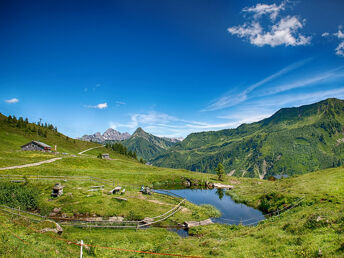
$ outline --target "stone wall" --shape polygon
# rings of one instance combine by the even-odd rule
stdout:
[[[38,145],[31,143],[30,144],[23,146],[21,149],[25,151],[44,151],[44,149],[43,148],[38,146]]]

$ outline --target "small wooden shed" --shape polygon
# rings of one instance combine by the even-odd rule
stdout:
[[[102,159],[110,159],[110,157],[108,153],[104,153],[103,155],[102,153]]]
[[[22,146],[21,145],[21,150],[26,151],[50,151],[52,147],[44,143],[38,141],[34,141],[34,140],[30,142]]]
[[[54,184],[56,185],[53,187],[51,196],[56,197],[58,197],[62,195],[63,194],[63,190],[64,186],[63,187],[60,183],[56,183],[58,184]]]

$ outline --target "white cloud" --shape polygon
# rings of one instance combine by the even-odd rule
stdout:
[[[333,98],[333,97],[337,98],[342,99],[344,98],[344,86],[338,88],[307,93],[292,94],[286,95],[281,96],[280,94],[275,97],[267,98],[266,99],[253,102],[250,104],[258,108],[261,107],[267,108],[272,107],[276,108],[289,107],[294,106],[292,105],[298,106],[302,105],[309,104],[329,98]]]
[[[340,43],[335,50],[336,50],[336,54],[340,56],[344,57],[344,41]]]
[[[252,116],[250,120],[246,117],[244,120],[241,115],[236,118],[225,118],[218,117],[223,120],[218,123],[211,123],[196,121],[190,121],[178,118],[164,113],[154,112],[144,113],[134,114],[130,116],[130,121],[126,123],[118,123],[110,122],[110,127],[115,129],[116,128],[126,128],[134,131],[137,127],[141,127],[145,130],[155,135],[170,137],[176,137],[185,136],[193,132],[207,131],[211,130],[215,130],[231,128],[235,127],[241,124],[259,120],[261,116],[257,115],[254,119]],[[227,120],[224,123],[223,119]],[[262,117],[265,118],[266,114]]]
[[[125,102],[121,101],[116,101],[117,106],[123,105],[127,104]]]
[[[275,20],[280,12],[280,11],[285,9],[285,4],[286,2],[285,1],[280,4],[281,5],[271,4],[272,5],[262,4],[258,3],[256,6],[242,9],[245,12],[250,12],[254,13],[254,15],[255,19],[256,19],[266,14],[270,15],[271,20]]]
[[[88,108],[103,109],[107,108],[108,106],[109,105],[105,102],[106,103],[101,103],[94,106],[91,105],[87,106]]]
[[[338,29],[339,30],[335,33],[331,34],[327,32],[323,33],[322,36],[326,35],[325,36],[327,37],[332,36],[337,38],[341,41],[340,42],[336,48],[335,47],[335,51],[336,55],[343,57],[344,57],[344,32],[342,32],[342,26],[339,26]]]
[[[305,78],[301,78],[301,79],[277,86],[275,86],[269,89],[264,91],[263,94],[258,95],[260,96],[265,96],[272,95],[291,90],[293,89],[307,87],[315,85],[317,83],[326,82],[331,80],[335,80],[339,78],[343,78],[344,76],[343,66],[320,74],[313,74],[310,76]]]
[[[331,33],[325,32],[320,36],[325,37],[327,37],[331,35],[329,34]]]
[[[258,4],[254,7],[244,8],[243,12],[252,12],[253,16],[248,22],[241,25],[228,28],[228,32],[241,38],[248,39],[251,44],[261,47],[261,46],[268,45],[272,47],[283,45],[288,46],[293,46],[306,45],[310,43],[311,37],[305,36],[298,32],[305,25],[305,19],[301,21],[295,16],[290,16],[282,17],[276,24],[276,20],[280,12],[285,9],[285,2],[282,2],[281,5],[271,4],[273,5]],[[266,30],[264,30],[260,22],[260,18],[265,15],[269,15],[272,25]]]
[[[341,25],[338,29],[338,32],[333,34],[335,36],[339,39],[344,39],[344,34],[341,30]]]
[[[11,104],[20,102],[19,101],[19,99],[15,98],[10,99],[6,100],[5,101],[5,102]]]
[[[340,56],[344,57],[344,41],[343,41],[341,42],[340,42],[338,46],[337,46],[335,50],[337,55]],[[341,28],[343,27],[339,26],[338,31],[337,33],[334,33],[334,37],[335,36],[339,39],[344,39],[344,34],[341,30]]]
[[[313,59],[309,58],[308,58],[292,64],[271,75],[256,83],[250,86],[242,92],[234,95],[225,96],[220,98],[210,105],[201,111],[213,111],[233,106],[243,102],[248,99],[248,94],[250,93],[257,88],[273,80],[278,78],[283,75],[288,73],[304,65]]]

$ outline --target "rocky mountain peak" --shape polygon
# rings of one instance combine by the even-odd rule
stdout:
[[[95,134],[89,135],[85,135],[80,138],[81,140],[88,141],[97,142],[101,143],[108,140],[109,141],[120,141],[125,140],[131,137],[131,136],[128,132],[122,133],[112,128],[108,128],[102,135],[100,132],[96,132]]]

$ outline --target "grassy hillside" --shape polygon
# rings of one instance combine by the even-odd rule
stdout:
[[[142,128],[138,128],[129,139],[120,142],[127,147],[131,151],[135,152],[139,158],[142,158],[146,160],[149,160],[159,154],[167,150],[171,147],[175,145],[175,143],[163,138],[155,136],[144,131]]]
[[[54,146],[57,145],[57,152],[64,153],[75,154],[88,148],[99,146],[99,144],[87,142],[70,138],[60,133],[52,127],[50,128],[27,122],[23,119],[18,119],[9,121],[7,117],[1,114],[0,115],[0,167],[25,164],[28,160],[31,163],[54,157],[56,156],[50,153],[32,152],[21,152],[19,147],[33,140],[37,140],[45,143],[49,145],[54,149]]]
[[[0,250],[2,256],[20,257],[24,256],[37,257],[55,256],[66,257],[76,256],[79,250],[78,246],[70,245],[62,240],[77,242],[81,239],[88,244],[125,249],[200,256],[205,257],[293,257],[297,256],[312,257],[341,257],[344,253],[344,218],[342,197],[344,196],[344,168],[341,167],[280,180],[273,182],[256,179],[226,177],[224,182],[235,185],[234,190],[226,192],[237,200],[259,208],[267,196],[279,196],[268,201],[267,205],[272,208],[304,196],[301,205],[279,216],[268,219],[255,226],[232,226],[216,224],[192,229],[189,237],[183,238],[163,228],[150,228],[145,230],[87,229],[64,226],[64,233],[57,239],[53,233],[39,234],[31,229],[43,228],[40,223],[28,222],[0,211],[1,224],[0,231]],[[113,160],[100,160],[95,157],[95,150],[82,157],[66,158],[57,162],[23,170],[6,171],[13,174],[66,175],[91,175],[116,180],[116,185],[126,186],[128,193],[123,197],[128,198],[128,203],[122,203],[105,194],[87,192],[95,182],[70,180],[61,183],[66,185],[64,196],[51,201],[50,192],[53,181],[40,181],[30,180],[25,188],[39,189],[41,193],[39,205],[41,214],[46,214],[52,211],[54,207],[62,208],[62,212],[69,216],[91,214],[106,216],[122,216],[134,218],[141,218],[146,215],[154,216],[168,210],[173,202],[163,197],[153,195],[142,200],[134,185],[148,184],[157,180],[164,182],[180,181],[181,177],[190,175],[199,180],[209,180],[209,174],[191,173],[187,171],[156,168],[143,165],[130,159],[126,160],[112,154]],[[210,215],[208,209],[187,203],[185,212],[178,213],[165,223],[174,224],[189,219],[203,219]],[[84,251],[85,257],[142,257],[142,255],[129,252],[123,252],[100,248],[96,248]]]
[[[37,231],[48,226],[49,222],[37,222],[25,220],[0,210],[0,257],[74,257],[79,255],[80,248],[77,244],[81,239],[94,247],[84,248],[84,257],[143,257],[151,255],[126,251],[122,249],[172,254],[179,254],[206,257],[340,257],[344,256],[344,213],[343,206],[344,186],[344,167],[339,167],[279,180],[274,182],[252,178],[243,178],[225,176],[224,183],[233,184],[235,189],[226,192],[235,200],[266,211],[272,211],[288,206],[303,197],[301,204],[279,216],[269,218],[255,226],[229,225],[217,224],[193,228],[189,232],[191,236],[184,238],[162,227],[174,226],[187,220],[199,220],[219,215],[216,210],[207,206],[198,206],[186,201],[180,211],[160,224],[160,228],[153,227],[141,230],[125,229],[81,228],[64,225],[61,236],[51,232],[41,233]],[[156,216],[167,211],[176,204],[176,200],[161,195],[144,196],[138,192],[140,185],[160,186],[165,185],[182,184],[185,178],[201,182],[217,180],[215,175],[195,172],[179,169],[162,168],[143,165],[134,159],[114,152],[103,146],[89,151],[82,155],[63,155],[61,160],[35,167],[0,171],[0,175],[26,175],[27,179],[23,184],[13,183],[6,179],[0,181],[0,204],[32,210],[37,213],[44,215],[50,214],[55,208],[61,208],[60,213],[69,218],[81,217],[118,216],[135,220],[150,216]],[[17,138],[27,139],[25,129],[4,124],[0,134],[9,136],[7,149],[0,152],[0,156],[4,163],[13,162],[10,158],[12,154],[19,159],[31,163],[31,155],[48,155],[39,153],[17,151],[21,143]],[[128,191],[121,197],[127,198],[127,203],[117,200],[105,193],[114,186],[106,184],[104,193],[88,191],[93,187],[104,183],[90,180],[74,179],[70,176],[92,176],[107,180],[123,187]],[[51,188],[57,182],[64,184],[64,195],[58,198],[50,198]],[[66,151],[77,153],[82,150],[78,142],[68,139],[64,144]],[[37,176],[66,176],[66,180],[53,179],[37,180]],[[106,152],[110,154],[111,160],[97,159],[97,154]],[[66,136],[49,136],[49,131],[45,142],[52,144],[53,138]],[[119,247],[122,251],[112,249]],[[83,147],[97,146],[94,144]]]
[[[153,160],[153,164],[164,167],[183,168],[194,171],[213,172],[219,162],[223,163],[227,173],[237,176],[256,177],[266,177],[270,175],[283,174],[294,175],[331,167],[337,167],[344,163],[344,101],[336,99],[329,99],[315,104],[293,108],[282,109],[269,118],[250,124],[244,124],[235,129],[190,134],[187,138]]]

